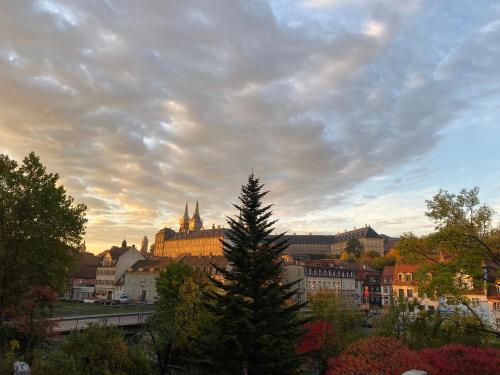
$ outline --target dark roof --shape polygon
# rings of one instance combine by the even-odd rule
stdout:
[[[384,266],[382,273],[382,277],[392,277],[394,274],[395,266]]]
[[[228,260],[222,255],[203,255],[195,256],[191,255],[187,255],[178,260],[180,262],[188,264],[193,267],[210,267],[214,264],[220,267],[224,267],[228,265]]]
[[[118,248],[116,247],[112,247],[109,251],[110,254],[113,260],[117,259],[133,247],[122,247]]]
[[[205,229],[184,233],[180,232],[176,232],[169,228],[162,228],[157,234],[163,233],[164,240],[177,240],[197,238],[218,237],[225,237],[228,229],[222,228],[215,228]]]
[[[132,250],[138,251],[135,247],[135,245],[131,245],[133,246],[121,247],[114,246],[109,249],[99,254],[98,255],[99,259],[99,263],[100,265],[104,257],[109,253],[112,259],[112,263],[115,264],[121,256],[127,252],[127,251]]]
[[[333,244],[335,236],[329,235],[311,235],[313,234],[305,235],[292,235],[286,235],[282,237],[288,240],[289,244]]]
[[[333,242],[335,243],[347,241],[354,239],[367,238],[383,238],[370,226],[366,226],[361,228],[353,230],[338,234],[333,237],[335,237]]]
[[[345,262],[344,262],[340,259],[309,259],[303,263],[307,266],[327,266],[331,267],[333,266],[337,267],[341,266],[345,266]]]
[[[83,252],[80,256],[77,270],[73,273],[72,277],[82,279],[95,279],[97,266],[100,260],[100,258],[91,253]]]
[[[173,261],[171,258],[163,258],[161,259],[157,259],[141,260],[137,261],[134,265],[129,268],[129,271],[134,272],[158,272],[162,270],[167,264]]]
[[[384,254],[388,253],[389,252],[393,249],[394,249],[397,244],[398,244],[399,240],[398,238],[386,238],[384,241]]]

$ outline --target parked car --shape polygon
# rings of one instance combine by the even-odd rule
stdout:
[[[82,302],[86,304],[95,304],[96,302],[96,298],[88,297],[90,298],[83,299]]]
[[[129,304],[133,301],[128,297],[128,295],[124,293],[119,296],[119,297],[114,299],[112,303],[115,304]]]

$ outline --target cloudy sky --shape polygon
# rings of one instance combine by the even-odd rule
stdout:
[[[144,235],[151,237],[163,225],[175,227],[187,199],[193,208],[197,198],[206,227],[222,224],[251,168],[267,185],[281,229],[299,233],[334,233],[369,223],[379,232],[394,235],[411,230],[422,235],[433,228],[424,215],[424,202],[442,188],[452,191],[479,185],[483,199],[500,211],[500,7],[499,1],[410,1],[312,0],[240,1],[230,0],[182,1],[96,1],[3,1],[0,7],[0,152],[18,160],[33,149],[50,170],[59,172],[70,194],[88,206],[87,246],[97,252],[123,240],[138,244]]]

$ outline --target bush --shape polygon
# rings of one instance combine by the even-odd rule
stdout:
[[[341,353],[339,357],[331,360],[328,375],[400,375],[406,371],[413,369],[429,370],[429,368],[420,358],[418,354],[412,351],[400,341],[391,337],[381,337],[375,336],[356,341],[350,345]]]
[[[324,374],[328,365],[328,360],[335,352],[336,341],[332,323],[331,323],[320,320],[305,324],[307,331],[299,340],[296,349],[299,354],[305,355],[306,359],[305,367],[317,374]]]
[[[495,375],[499,373],[500,365],[500,350],[496,349],[483,348],[467,346],[456,344],[450,344],[440,348],[432,349],[429,348],[423,349],[419,352],[420,359],[435,369],[430,375],[468,375],[472,374],[479,375]]]

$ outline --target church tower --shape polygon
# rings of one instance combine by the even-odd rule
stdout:
[[[189,221],[189,227],[190,231],[198,231],[202,229],[203,229],[203,223],[200,216],[199,211],[199,205],[197,200],[196,205],[195,212],[193,216]]]
[[[180,224],[179,233],[185,233],[189,232],[190,221],[188,213],[188,204],[186,201],[185,211],[184,216],[180,219],[179,224]]]

